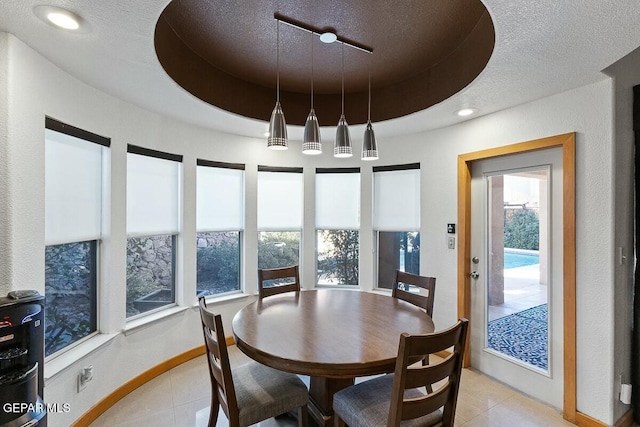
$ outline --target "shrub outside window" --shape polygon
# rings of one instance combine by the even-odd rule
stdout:
[[[92,241],[45,246],[45,295],[46,299],[45,312],[45,356],[48,356],[88,336],[97,331],[96,289],[97,285],[96,251],[97,241]]]
[[[45,356],[49,357],[75,346],[98,331],[97,303],[98,267],[98,248],[102,233],[103,177],[103,155],[110,145],[109,139],[62,123],[47,117],[45,121],[45,326]]]
[[[342,285],[359,286],[359,230],[317,230],[316,243],[317,241],[317,284],[321,286]]]
[[[241,256],[240,231],[222,231],[220,232],[203,232],[197,233],[197,296],[216,295],[240,291],[240,264]]]
[[[170,154],[135,146],[129,144],[127,156],[127,268],[126,316],[128,320],[176,304],[175,294],[176,284],[175,269],[177,238],[179,231],[180,176],[182,156]]]
[[[278,231],[274,232],[259,232],[258,245],[258,269],[271,269],[299,265],[300,261],[300,253],[299,249],[300,243],[300,232],[294,231]]]

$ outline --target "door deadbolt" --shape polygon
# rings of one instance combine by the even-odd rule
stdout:
[[[474,271],[470,273],[470,277],[474,279],[478,279],[480,275],[479,274],[477,271]]]
[[[474,264],[478,264],[479,262],[479,258],[476,256],[475,255],[472,259],[472,261]]]

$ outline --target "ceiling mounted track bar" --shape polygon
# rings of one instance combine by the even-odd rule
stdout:
[[[347,46],[366,53],[371,54],[373,53],[373,49],[369,47],[347,39],[341,37],[337,35],[336,31],[332,29],[327,29],[323,30],[311,27],[303,23],[284,16],[278,13],[274,13],[274,19],[292,27],[314,34],[319,36],[327,32],[335,34],[337,38],[336,41],[341,43]]]

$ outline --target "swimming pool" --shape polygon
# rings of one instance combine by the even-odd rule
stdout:
[[[530,265],[539,264],[539,255],[536,253],[528,253],[514,252],[505,250],[504,255],[504,269],[516,268]]]

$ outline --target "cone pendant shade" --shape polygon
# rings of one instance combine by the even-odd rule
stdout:
[[[375,160],[379,159],[378,154],[377,144],[371,121],[369,120],[366,127],[364,135],[362,152],[361,159],[364,160]]]
[[[311,107],[310,112],[306,120],[305,125],[303,138],[302,151],[303,154],[312,155],[322,154],[322,151],[320,129],[314,106],[314,87],[313,83],[314,73],[314,66],[313,43],[314,33],[311,31]]]
[[[279,101],[278,100],[272,113],[269,127],[268,148],[276,150],[286,150],[288,147],[288,141],[286,123],[284,115]]]
[[[352,157],[352,148],[350,134],[344,113],[344,43],[342,43],[341,56],[342,54],[342,86],[341,115],[337,126],[335,143],[334,148],[334,157],[341,158]]]
[[[344,114],[342,114],[337,125],[335,145],[334,148],[334,157],[338,157],[343,158],[352,156],[352,148],[350,134],[346,120]]]
[[[306,121],[304,131],[302,150],[302,153],[312,155],[321,154],[322,152],[320,129],[317,117],[313,108],[312,108]]]

